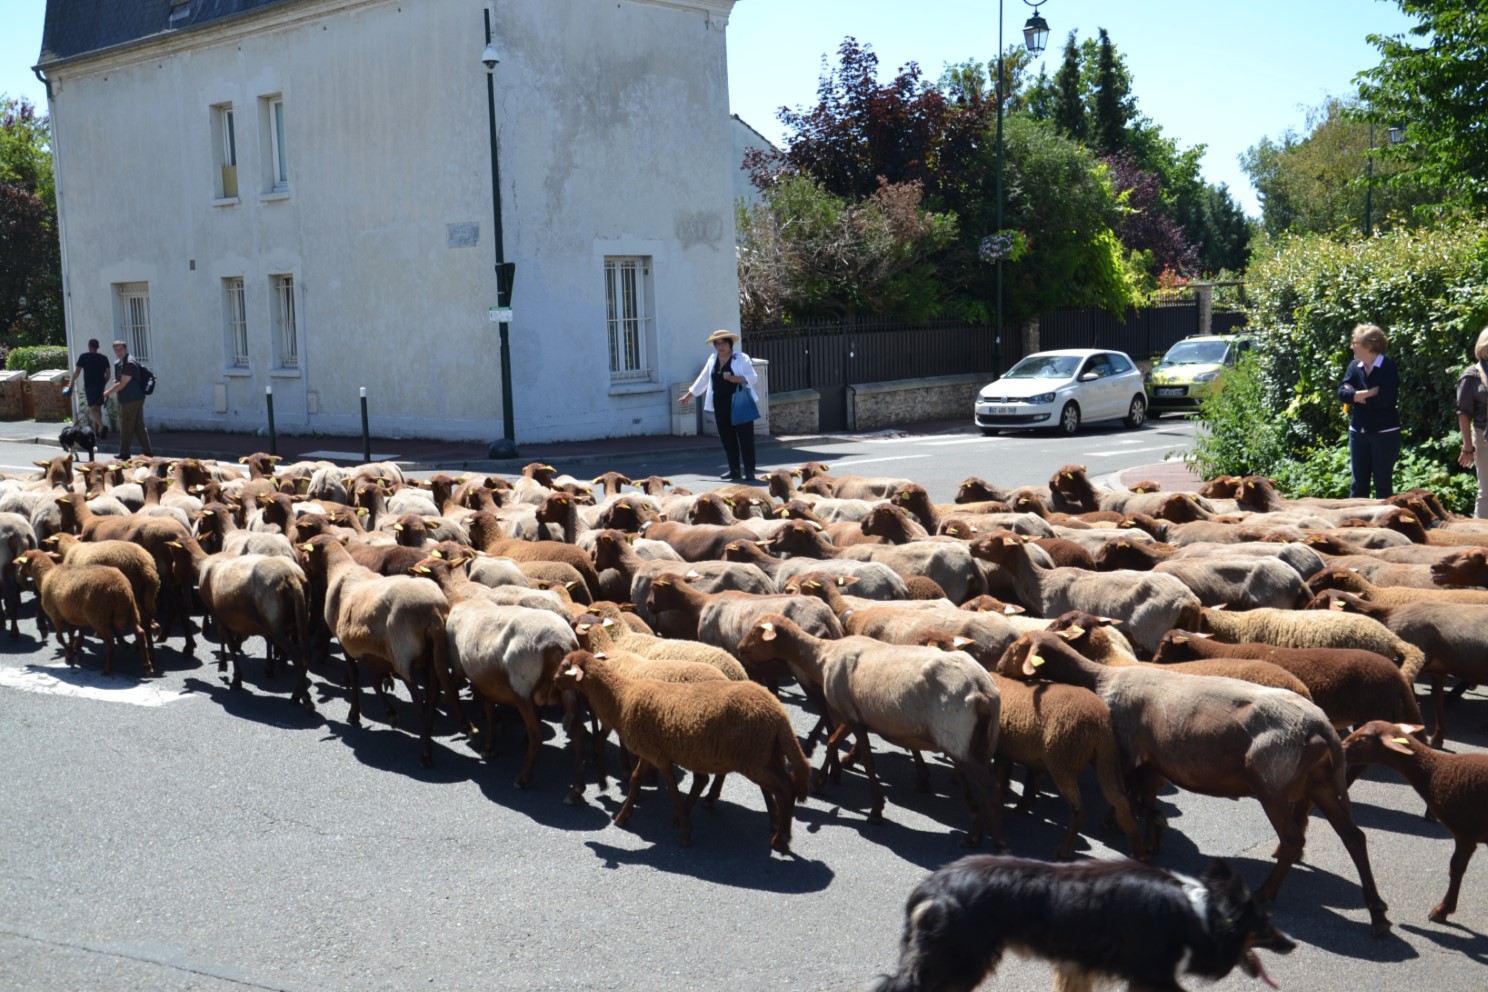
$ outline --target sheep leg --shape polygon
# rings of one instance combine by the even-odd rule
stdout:
[[[583,751],[586,734],[581,698],[578,694],[566,691],[561,695],[564,712],[563,725],[569,736],[569,744],[573,757],[573,775],[569,790],[563,801],[567,805],[582,805],[585,786],[583,766]],[[495,717],[494,703],[485,701],[485,714],[489,737]],[[599,771],[601,792],[605,788],[602,767]]]
[[[656,767],[668,788],[674,803],[674,824],[679,827],[679,844],[683,847],[691,847],[690,807],[684,804],[676,778],[675,765],[669,760],[663,760]]]
[[[105,662],[102,674],[106,676],[112,675],[114,658],[114,637],[112,631],[104,631],[99,633],[105,643]]]
[[[418,684],[418,670],[413,668],[405,682],[416,711],[420,712],[423,718],[420,736],[420,766],[426,768],[432,766],[432,734],[435,715],[436,689],[432,672],[428,673],[428,683],[421,688]]]
[[[350,708],[347,721],[353,726],[361,727],[361,712],[359,690],[359,672],[357,664],[351,656],[347,655],[347,668],[348,690],[350,701]]]
[[[542,731],[536,712],[530,700],[518,700],[516,707],[527,729],[528,744],[524,763],[515,781],[516,788],[523,789],[530,787],[532,783],[534,766],[541,749]]]
[[[1439,923],[1447,922],[1448,915],[1456,911],[1459,892],[1463,876],[1476,848],[1476,842],[1469,838],[1458,838],[1455,843],[1454,851],[1449,862],[1449,887],[1442,901],[1428,915],[1429,920]]]
[[[703,800],[703,805],[708,808],[712,808],[720,796],[723,784],[727,774],[719,774],[714,777],[711,787]]]
[[[3,597],[6,609],[9,615],[9,636],[11,640],[17,640],[21,637],[18,624],[21,601],[19,583],[15,575],[15,567],[13,563],[5,565],[0,577],[0,583],[3,583]]]
[[[845,722],[837,726],[829,736],[826,742],[826,750],[821,767],[813,774],[810,784],[810,789],[813,794],[820,794],[823,790],[829,768],[835,765],[835,752],[842,738],[849,732],[850,728]]]
[[[1065,768],[1054,768],[1050,773],[1057,789],[1065,799],[1070,809],[1070,820],[1066,831],[1053,856],[1054,860],[1063,861],[1072,857],[1076,838],[1087,817],[1079,791],[1077,770]],[[1126,815],[1130,819],[1129,807]],[[1030,769],[1030,776],[1034,773]]]
[[[630,819],[641,782],[649,765],[643,760],[637,759],[632,770],[625,800],[620,808],[613,817],[613,822],[618,826],[624,826]]]
[[[692,810],[698,798],[710,781],[710,775],[692,771],[689,791],[685,803],[685,810],[689,818]],[[722,775],[717,777],[721,779]]]
[[[1379,939],[1389,934],[1390,922],[1386,915],[1387,905],[1378,891],[1367,854],[1367,841],[1363,830],[1354,822],[1347,793],[1336,791],[1331,781],[1326,781],[1311,790],[1311,802],[1315,803],[1343,842],[1358,872],[1366,906],[1371,916],[1372,934]],[[1308,807],[1308,801],[1302,803],[1304,818]]]
[[[883,811],[885,806],[885,797],[877,774],[868,739],[868,730],[864,727],[854,728],[859,754],[869,781],[872,806],[867,818],[870,823],[884,823]]]
[[[142,625],[137,625],[135,629],[136,637],[136,647],[145,674],[151,675],[155,673],[153,653],[153,649],[149,641],[147,633]]]
[[[915,774],[914,791],[922,793],[930,791],[928,767],[920,751],[911,749],[911,754],[915,768]]]
[[[967,761],[954,760],[953,765],[965,788],[969,789],[976,802],[972,828],[962,843],[966,847],[979,846],[985,832],[989,830],[995,848],[999,851],[1006,851],[1006,845],[1002,837],[1000,809],[1000,790],[988,764],[974,759]]]
[[[397,711],[388,692],[387,678],[380,676],[373,680],[373,687],[376,697],[383,703],[385,714],[390,726],[396,728],[399,724],[399,719]],[[413,695],[414,702],[417,708],[418,697]]]
[[[480,753],[483,759],[489,760],[495,752],[497,726],[496,709],[494,701],[487,699],[483,701],[483,711],[486,724],[485,740],[481,748]]]
[[[1435,748],[1440,748],[1444,742],[1445,734],[1445,716],[1444,675],[1440,673],[1431,675],[1431,691],[1435,721],[1435,725],[1430,741],[1430,745]]]
[[[772,827],[771,849],[789,855],[795,798],[782,755],[776,755],[758,777],[750,776],[761,787]]]

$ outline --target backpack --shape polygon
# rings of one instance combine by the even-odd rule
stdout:
[[[146,395],[151,395],[155,390],[157,383],[157,377],[153,372],[142,364],[136,361],[135,364],[139,373],[139,381],[142,392]]]

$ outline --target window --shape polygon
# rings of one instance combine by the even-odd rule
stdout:
[[[1107,356],[1113,373],[1120,374],[1130,371],[1133,367],[1129,361],[1123,356],[1113,353]]]
[[[654,315],[652,311],[651,262],[649,257],[610,257],[605,259],[605,280],[610,371],[612,381],[649,381],[653,376],[650,355],[654,331]]]
[[[217,192],[220,199],[234,198],[238,196],[237,158],[234,109],[230,103],[217,105],[212,108],[212,131],[219,176]]]
[[[268,192],[286,192],[289,187],[287,160],[284,104],[281,96],[276,95],[262,99],[261,128],[266,137],[264,148],[265,160],[265,174],[269,177]]]
[[[116,319],[118,330],[118,339],[126,342],[130,355],[134,358],[144,361],[151,359],[150,342],[150,325],[148,283],[115,284]]]
[[[230,367],[247,367],[249,363],[244,279],[240,276],[223,279],[224,307],[228,362]]]
[[[290,369],[299,368],[299,353],[297,333],[296,307],[293,275],[275,275],[270,277],[273,290],[273,309],[274,317],[277,367]]]

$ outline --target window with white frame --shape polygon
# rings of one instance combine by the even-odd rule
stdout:
[[[264,146],[265,162],[265,173],[269,178],[268,187],[270,192],[283,192],[289,189],[289,177],[287,163],[286,134],[284,101],[281,94],[262,98],[261,126],[266,138]]]
[[[150,316],[148,283],[141,282],[115,284],[116,323],[118,328],[117,339],[125,342],[131,357],[144,361],[151,359],[150,338]]]
[[[651,272],[652,266],[650,257],[606,257],[605,262],[605,281],[609,361],[612,382],[647,381],[653,378],[651,355],[654,339],[654,316]]]
[[[226,334],[228,363],[230,367],[246,368],[249,364],[245,287],[243,277],[230,277],[223,280],[224,316]]]
[[[297,313],[293,275],[283,274],[270,276],[273,295],[273,306],[277,368],[294,369],[299,367],[299,349],[297,333]]]

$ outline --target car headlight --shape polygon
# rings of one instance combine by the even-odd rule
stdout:
[[[1198,374],[1194,378],[1194,382],[1210,382],[1216,380],[1221,374],[1219,370],[1215,370]]]
[[[1034,404],[1045,404],[1054,402],[1056,396],[1056,392],[1048,392],[1030,397],[1027,402]]]

